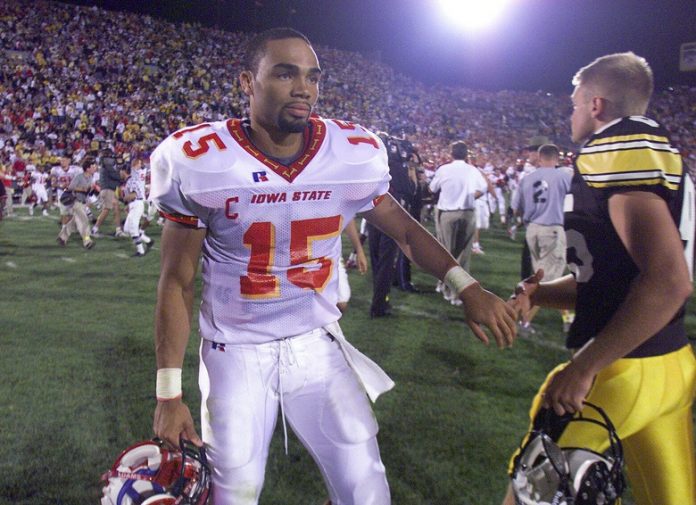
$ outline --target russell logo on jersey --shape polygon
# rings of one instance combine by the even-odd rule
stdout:
[[[253,172],[252,174],[254,182],[267,182],[268,178],[265,171],[259,171],[257,172]]]

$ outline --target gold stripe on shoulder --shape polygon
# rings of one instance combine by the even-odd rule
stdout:
[[[669,143],[669,139],[666,137],[661,135],[641,134],[633,134],[631,135],[620,135],[609,137],[597,138],[588,143],[587,146],[605,145],[605,144],[629,142],[633,141],[646,140],[654,142]]]
[[[577,166],[580,173],[588,184],[593,187],[603,187],[627,185],[661,185],[671,189],[678,189],[680,179],[683,172],[683,163],[680,155],[669,151],[658,151],[647,148],[628,150],[602,151],[580,155],[577,159]]]
[[[584,154],[578,157],[577,162],[580,172],[585,174],[602,173],[653,171],[658,170],[666,174],[675,175],[681,175],[683,169],[682,160],[679,154],[666,151],[656,151],[649,149],[634,149],[636,150],[606,151]]]

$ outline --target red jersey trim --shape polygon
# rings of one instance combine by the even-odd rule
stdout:
[[[293,182],[296,178],[316,155],[326,136],[326,125],[319,119],[314,117],[310,117],[311,129],[308,125],[304,133],[305,143],[302,154],[289,167],[269,158],[254,146],[242,127],[241,120],[237,119],[229,119],[227,122],[227,127],[234,140],[249,154],[289,182]]]
[[[160,215],[166,219],[181,224],[197,228],[198,226],[198,218],[194,216],[189,216],[181,214],[171,214],[159,211]]]
[[[376,207],[379,205],[386,196],[386,193],[385,193],[373,199],[373,206]]]

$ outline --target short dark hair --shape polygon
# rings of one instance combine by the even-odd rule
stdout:
[[[468,149],[466,145],[463,141],[457,141],[451,144],[451,154],[454,159],[459,160],[466,160],[468,155]]]
[[[293,38],[298,38],[304,41],[310,46],[312,45],[308,38],[298,31],[288,27],[277,27],[262,32],[253,37],[246,45],[242,64],[243,70],[248,70],[255,74],[257,73],[259,63],[265,53],[266,46],[269,41]]]
[[[559,148],[554,144],[545,144],[538,148],[538,152],[539,156],[548,159],[555,157],[559,157],[560,153]]]

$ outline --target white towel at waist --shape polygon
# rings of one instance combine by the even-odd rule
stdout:
[[[380,395],[392,389],[395,385],[394,381],[373,361],[348,342],[343,334],[337,321],[324,326],[324,329],[332,336],[336,339],[349,365],[356,375],[359,381],[362,385],[371,401],[375,402]]]

